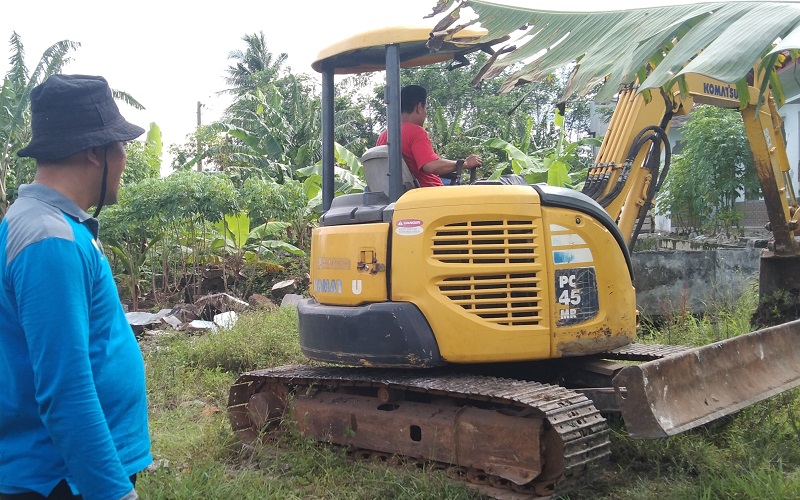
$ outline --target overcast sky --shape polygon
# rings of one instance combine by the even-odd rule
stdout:
[[[26,62],[31,69],[47,47],[61,40],[67,39],[81,44],[64,73],[103,74],[113,88],[126,91],[146,107],[144,112],[121,106],[123,114],[131,121],[146,128],[153,121],[161,127],[165,145],[184,142],[185,136],[193,131],[197,121],[197,101],[203,102],[203,124],[219,118],[227,102],[215,94],[226,87],[223,79],[230,51],[245,48],[242,35],[263,31],[270,51],[276,54],[285,52],[293,72],[315,74],[309,66],[319,51],[331,44],[362,31],[389,26],[431,24],[422,18],[431,12],[437,0],[301,0],[289,1],[267,0],[230,0],[219,2],[187,2],[171,0],[139,0],[131,3],[91,0],[65,0],[6,1],[0,10],[0,34],[7,57],[0,58],[0,70],[4,75],[8,68],[9,40],[13,30],[20,35],[26,51]],[[625,8],[672,3],[676,0],[605,0],[601,8]],[[573,10],[590,10],[598,8],[597,1],[574,0],[564,7]],[[523,4],[547,8],[537,1],[511,0]]]

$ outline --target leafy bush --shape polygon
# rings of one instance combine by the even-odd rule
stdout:
[[[700,106],[692,111],[691,118],[682,128],[683,151],[674,159],[662,193],[659,197],[659,213],[669,213],[677,225],[687,231],[722,232],[729,233],[732,228],[738,226],[741,215],[735,210],[735,201],[743,194],[747,200],[757,195],[760,189],[752,155],[740,114],[736,111],[710,106]]]
[[[277,184],[272,181],[255,178],[249,178],[244,183],[239,192],[243,206],[247,211],[254,226],[263,224],[269,221],[290,221],[303,216],[307,203],[302,184],[296,181],[290,180],[283,184]]]

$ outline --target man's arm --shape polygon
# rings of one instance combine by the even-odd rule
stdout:
[[[421,169],[426,172],[438,175],[446,175],[456,171],[457,161],[443,158],[439,158],[439,159],[431,161],[422,165]],[[463,168],[472,169],[482,166],[482,161],[480,157],[474,154],[472,154],[463,161]]]

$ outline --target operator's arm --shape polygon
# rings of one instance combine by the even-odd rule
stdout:
[[[439,175],[446,175],[456,171],[457,161],[441,158],[433,151],[432,145],[429,137],[422,127],[411,127],[403,131],[409,135],[408,141],[410,145],[410,149],[413,156],[419,169],[427,173]],[[463,168],[473,169],[482,165],[482,161],[479,156],[472,154],[464,160]]]
[[[431,161],[422,165],[421,169],[426,172],[439,175],[446,175],[455,172],[458,161],[442,158],[439,159]],[[482,166],[482,159],[473,153],[464,160],[463,168],[472,169]]]
[[[85,500],[132,498],[137,497],[119,457],[96,391],[90,353],[105,350],[103,342],[90,345],[90,300],[93,290],[93,270],[75,242],[58,238],[47,238],[25,248],[9,265],[19,315],[30,354],[36,398],[41,420],[62,456],[72,480]]]

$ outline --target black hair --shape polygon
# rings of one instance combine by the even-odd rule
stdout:
[[[427,92],[424,87],[417,85],[407,85],[401,89],[401,113],[412,113],[419,103],[426,105],[427,97]]]

